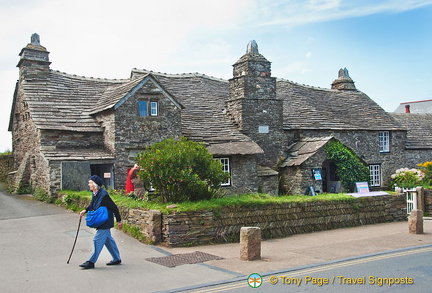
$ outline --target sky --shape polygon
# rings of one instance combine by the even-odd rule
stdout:
[[[195,72],[225,79],[232,78],[232,66],[246,51],[247,45],[252,39],[257,42],[260,53],[272,63],[272,76],[316,87],[329,88],[338,75],[339,68],[347,68],[358,90],[365,93],[388,112],[392,112],[403,102],[432,99],[432,0],[211,0],[115,0],[0,0],[0,153],[12,149],[11,134],[7,131],[15,85],[18,78],[18,53],[28,44],[33,33],[39,34],[41,43],[50,53],[51,69],[86,77],[128,79],[133,68],[152,70],[158,72],[178,74]]]

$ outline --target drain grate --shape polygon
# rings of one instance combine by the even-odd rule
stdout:
[[[166,256],[160,257],[148,258],[145,260],[152,262],[168,267],[173,267],[185,264],[193,264],[207,261],[212,260],[218,260],[224,258],[217,256],[197,251],[196,252],[181,254],[177,254]]]

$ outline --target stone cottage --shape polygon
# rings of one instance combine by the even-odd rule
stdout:
[[[91,174],[96,174],[103,178],[105,185],[118,189],[123,189],[128,167],[133,166],[135,155],[150,145],[166,138],[183,136],[195,141],[203,142],[216,159],[220,160],[225,171],[230,172],[232,178],[221,185],[230,193],[259,192],[277,193],[279,182],[286,182],[282,189],[300,191],[312,184],[321,184],[316,189],[328,193],[328,178],[334,178],[335,167],[322,156],[308,155],[302,160],[288,161],[299,154],[292,151],[292,146],[300,142],[313,147],[318,154],[324,142],[335,138],[350,148],[369,166],[371,173],[371,185],[379,189],[387,184],[391,173],[407,162],[404,153],[408,130],[366,95],[357,90],[346,69],[341,69],[331,89],[314,88],[271,76],[271,64],[259,51],[255,41],[249,42],[246,52],[233,66],[233,77],[227,81],[200,74],[166,74],[133,68],[129,79],[113,80],[75,76],[50,69],[49,52],[42,46],[38,34],[33,34],[30,42],[19,54],[19,79],[16,85],[9,127],[12,134],[15,165],[15,186],[28,185],[54,193],[61,189],[87,189],[86,182]],[[321,169],[326,178],[316,183],[310,169]],[[290,179],[292,168],[303,169],[302,175],[294,182]]]

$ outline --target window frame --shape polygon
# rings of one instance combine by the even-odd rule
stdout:
[[[369,167],[369,180],[370,186],[375,187],[380,187],[381,185],[382,180],[381,179],[382,172],[381,171],[381,164],[371,164],[367,167]]]
[[[138,115],[141,117],[155,117],[159,115],[159,103],[158,101],[146,100],[138,100]]]
[[[158,116],[158,114],[159,110],[158,112],[159,103],[156,101],[150,101],[149,104],[150,108],[149,106],[149,113],[150,115],[148,116]],[[155,107],[152,106],[156,105],[155,106]]]
[[[379,149],[380,153],[389,153],[390,151],[390,131],[380,131],[379,134]]]
[[[216,157],[218,158],[214,158],[214,159],[219,161],[222,165],[222,170],[226,173],[230,173],[231,175],[231,167],[230,158],[228,157]],[[220,183],[222,187],[232,186],[231,177],[230,175],[227,181],[227,182]]]

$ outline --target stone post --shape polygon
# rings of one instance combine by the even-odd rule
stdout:
[[[261,229],[258,227],[242,227],[240,231],[240,260],[256,260],[261,258]]]
[[[416,234],[423,234],[423,211],[422,211],[418,209],[414,209],[416,210],[412,210],[409,217],[409,233]]]
[[[417,188],[416,186],[417,204],[417,209],[418,209],[424,212],[425,211],[424,202],[424,188],[422,186],[418,186]]]
[[[154,242],[152,243],[159,244],[162,240],[162,213],[158,210],[150,210],[149,214],[150,218],[150,224],[148,225],[148,229],[147,234],[148,232],[149,238]]]

